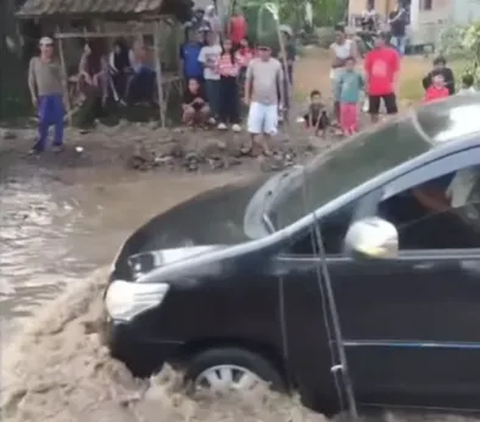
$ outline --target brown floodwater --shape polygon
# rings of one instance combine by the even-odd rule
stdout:
[[[321,422],[326,418],[302,407],[297,399],[271,393],[263,385],[253,391],[231,397],[199,396],[195,400],[186,395],[181,383],[181,377],[167,368],[151,380],[135,380],[121,364],[110,358],[102,340],[103,307],[101,298],[109,265],[123,239],[150,217],[199,192],[244,176],[232,173],[197,176],[190,175],[118,173],[65,170],[59,173],[22,165],[2,170],[3,182],[0,186],[0,243],[2,247],[0,258],[0,317],[2,321],[2,373],[0,387],[0,414],[4,422],[91,422],[182,422],[240,421],[245,422]],[[400,416],[389,413],[380,418],[389,421],[459,421],[457,417]]]

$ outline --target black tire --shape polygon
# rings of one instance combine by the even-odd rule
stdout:
[[[278,370],[266,359],[261,355],[244,349],[234,348],[219,348],[217,349],[210,349],[193,356],[187,364],[185,378],[187,382],[194,382],[202,372],[209,368],[220,365],[227,365],[229,364],[244,368],[249,370],[268,383],[273,390],[281,392],[286,392],[286,387],[285,382]]]

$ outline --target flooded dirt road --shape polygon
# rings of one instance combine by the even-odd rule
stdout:
[[[124,181],[98,169],[94,182],[91,173],[85,182],[81,180],[83,172],[65,171],[59,173],[38,169],[29,163],[4,169],[3,182],[0,186],[0,197],[2,208],[0,215],[0,243],[2,244],[0,298],[2,304],[0,316],[12,324],[29,315],[32,310],[46,300],[52,300],[67,284],[80,283],[94,270],[109,264],[125,237],[149,218],[183,200],[211,187],[242,177],[237,174],[192,176],[161,174],[141,174],[134,172],[122,176]]]
[[[105,169],[72,168],[48,169],[30,160],[14,163],[0,159],[1,185],[0,242],[2,246],[0,269],[1,317],[3,321],[0,396],[0,414],[4,422],[156,422],[160,421],[177,422],[237,421],[248,422],[321,422],[326,420],[324,416],[307,410],[295,399],[274,394],[262,386],[251,392],[228,398],[203,397],[193,400],[185,395],[179,376],[167,368],[150,380],[135,380],[122,364],[110,358],[102,340],[103,309],[101,300],[109,265],[122,240],[149,217],[201,191],[246,176],[240,172],[226,172],[204,175],[129,172],[116,167]],[[389,414],[385,417],[389,422],[404,421],[459,421],[456,417],[403,417]]]

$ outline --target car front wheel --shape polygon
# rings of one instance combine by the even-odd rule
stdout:
[[[268,383],[272,389],[279,391],[285,391],[285,384],[280,374],[269,361],[260,355],[243,349],[229,348],[222,349],[213,349],[202,352],[194,356],[189,362],[187,366],[186,377],[188,381],[192,382],[195,389],[201,389],[215,392],[226,393],[233,390],[248,390],[254,388],[262,380]]]

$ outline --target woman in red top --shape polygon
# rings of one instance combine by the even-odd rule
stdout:
[[[223,41],[222,52],[218,62],[218,72],[221,78],[220,83],[220,122],[217,128],[223,130],[227,129],[227,123],[232,124],[232,129],[236,132],[241,130],[240,124],[239,101],[239,89],[237,81],[239,75],[240,67],[234,53],[232,41],[227,39]]]
[[[229,39],[231,40],[235,48],[238,48],[241,42],[247,35],[247,31],[248,29],[246,20],[241,10],[238,7],[235,12],[231,18],[230,17],[228,32]]]
[[[423,99],[423,103],[428,103],[449,97],[450,93],[448,88],[446,86],[444,76],[441,72],[433,72],[431,79],[432,83],[429,88],[426,89],[425,95]]]

